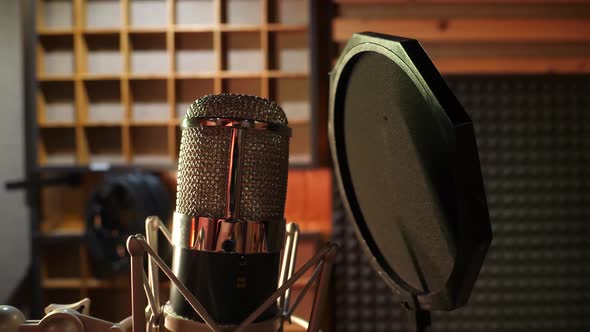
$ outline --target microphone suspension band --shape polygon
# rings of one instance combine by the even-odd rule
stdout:
[[[260,253],[279,253],[284,246],[285,230],[285,220],[256,221],[237,221],[205,217],[193,217],[175,212],[173,222],[172,243],[176,247],[192,250],[201,251],[245,254]]]

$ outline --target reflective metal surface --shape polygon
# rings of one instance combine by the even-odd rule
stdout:
[[[173,220],[172,244],[187,249],[204,251],[238,253],[242,254],[279,252],[282,248],[285,236],[285,220],[255,221],[232,221],[225,219],[202,217],[193,217],[175,212]]]
[[[216,94],[203,96],[190,105],[185,116],[191,118],[217,118],[248,119],[258,121],[288,125],[287,117],[279,105],[268,99],[255,96],[238,94]]]
[[[286,125],[275,123],[260,121],[242,119],[226,118],[207,118],[185,117],[182,122],[182,128],[193,127],[220,127],[243,128],[274,131],[284,136],[291,137],[291,129]]]
[[[177,314],[174,311],[169,305],[165,305],[163,310],[164,316],[164,326],[168,331],[177,332],[183,331],[202,332],[210,332],[211,330],[207,324],[188,319]],[[271,319],[250,324],[244,331],[246,332],[269,331],[278,331],[281,325],[281,320],[280,315]],[[232,325],[219,325],[220,332],[231,332],[235,331],[236,326]]]
[[[249,96],[221,95],[203,97],[192,105],[183,121],[178,170],[177,212],[188,215],[244,221],[251,220],[276,220],[283,219],[285,202],[288,170],[289,139],[292,130],[287,126],[286,118],[279,106],[265,99]]]

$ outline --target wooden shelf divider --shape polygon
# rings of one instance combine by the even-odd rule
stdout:
[[[159,80],[165,81],[165,96],[162,102],[168,104],[160,120],[146,119],[140,122],[160,123],[167,128],[167,154],[172,165],[178,151],[178,125],[179,109],[203,94],[228,92],[255,94],[276,100],[281,99],[276,85],[279,80],[298,79],[305,80],[310,76],[309,71],[287,71],[277,67],[277,34],[308,34],[307,18],[295,16],[310,14],[305,12],[291,12],[286,16],[283,0],[260,0],[254,9],[244,10],[239,3],[231,3],[232,0],[213,0],[201,3],[191,3],[184,0],[162,0],[157,3],[140,3],[136,0],[109,0],[105,3],[91,2],[96,0],[71,0],[71,13],[62,13],[46,18],[45,2],[52,0],[39,0],[37,20],[39,36],[40,41],[37,53],[39,82],[72,82],[74,89],[76,163],[82,165],[90,163],[88,139],[85,126],[110,126],[118,124],[121,128],[121,149],[124,163],[134,164],[134,148],[130,124],[138,122],[136,109],[138,98],[143,94],[150,94],[151,88],[142,89],[152,84],[159,89]],[[105,113],[96,120],[90,108],[97,98],[104,98],[94,82],[119,82],[117,105],[123,109],[121,117],[107,119],[112,112]],[[72,73],[45,71],[44,62],[49,54],[46,50],[55,41],[66,47],[62,53],[67,57],[67,44],[71,43]],[[178,13],[179,8],[196,8],[200,6],[211,11],[211,20],[189,22],[190,15]],[[38,118],[40,123],[49,127],[59,127],[59,121],[49,125],[45,122],[46,96],[40,92],[38,96]],[[147,5],[165,9],[164,20],[140,15]],[[92,17],[94,11],[104,14],[107,9],[118,11],[103,24],[100,17]],[[211,54],[212,68],[200,70],[201,60],[205,59],[207,52]],[[206,84],[197,84],[198,80],[212,80],[212,87],[207,91]],[[133,88],[140,81],[146,81],[141,89]],[[242,11],[253,18],[237,17]],[[193,96],[188,97],[193,87],[197,88]],[[200,13],[202,19],[209,14]],[[290,115],[288,103],[285,111]],[[53,63],[61,63],[57,57]],[[198,44],[208,42],[212,45]]]
[[[222,15],[223,17],[222,8],[222,0],[214,0],[214,22],[213,43],[215,55],[215,64],[216,68],[214,82],[214,89],[213,93],[218,94],[222,93],[222,82],[220,74],[224,65],[223,54],[223,45],[222,43],[220,26],[222,22]]]
[[[175,37],[175,32],[174,28],[176,21],[176,8],[174,0],[167,0],[168,15],[167,22],[168,20],[167,35],[167,43],[169,63],[169,73],[167,81],[167,97],[169,114],[168,115],[167,135],[168,155],[171,163],[177,158],[176,137],[176,127],[173,123],[176,117],[176,103],[175,72],[177,68],[175,52],[176,52]]]
[[[270,11],[269,0],[261,0],[262,4],[261,6],[262,28],[260,31],[261,46],[263,57],[263,68],[261,80],[260,95],[261,97],[268,98],[270,97],[270,89],[269,82],[268,71],[270,67],[270,63],[269,56],[270,58],[269,45],[268,18]]]
[[[75,69],[74,77],[75,81],[76,115],[76,140],[75,144],[76,148],[76,158],[78,163],[87,163],[89,158],[88,153],[88,145],[83,127],[82,128],[83,122],[86,118],[87,108],[87,94],[80,73],[86,72],[86,67],[83,59],[85,56],[83,41],[83,37],[79,30],[83,27],[82,15],[83,9],[83,4],[82,0],[73,0],[73,14]]]
[[[121,0],[121,21],[122,28],[120,36],[121,51],[123,58],[123,69],[122,67],[123,76],[121,79],[121,99],[123,106],[124,118],[121,129],[122,143],[122,152],[124,161],[128,163],[132,162],[131,136],[129,124],[131,120],[130,84],[129,82],[130,68],[130,57],[129,34],[129,0]]]

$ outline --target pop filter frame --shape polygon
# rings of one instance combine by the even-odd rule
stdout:
[[[367,32],[353,35],[343,51],[331,74],[329,122],[329,138],[336,180],[348,218],[354,226],[356,235],[373,268],[400,297],[403,307],[418,310],[452,310],[466,303],[477,278],[492,237],[479,160],[473,127],[470,119],[420,45],[416,40]],[[388,179],[397,171],[408,174],[409,168],[422,171],[418,176],[424,183],[422,190],[414,178],[398,176],[399,188],[417,191],[415,195],[390,195],[396,188],[380,188],[373,179]],[[367,154],[374,150],[386,154],[399,150],[412,151],[417,159],[402,160],[384,159],[373,175],[370,167],[375,158]],[[404,211],[404,206],[418,203],[433,206],[433,218],[424,221],[430,214],[410,216]],[[408,132],[408,139],[396,141],[387,122],[389,116],[397,121],[400,131]],[[382,207],[389,201],[403,211],[375,211],[375,206]],[[393,94],[396,100],[373,101]],[[379,76],[384,76],[386,84],[380,85]],[[412,102],[422,106],[412,110]],[[416,197],[424,201],[411,201]],[[376,134],[385,135],[383,140]]]

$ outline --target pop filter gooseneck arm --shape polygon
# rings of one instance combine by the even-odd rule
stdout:
[[[411,296],[412,302],[404,301],[400,302],[401,308],[401,313],[404,319],[405,326],[407,332],[426,332],[431,325],[431,315],[430,311],[424,310],[421,308],[415,296]],[[412,265],[416,271],[416,273],[423,289],[428,290],[428,286],[423,272],[417,259],[416,254],[411,246],[408,246],[408,251]],[[400,233],[404,242],[410,241],[402,230]]]
[[[431,316],[430,311],[422,310],[419,305],[415,304],[410,306],[406,301],[401,304],[401,312],[404,319],[406,330],[408,332],[427,332],[429,327],[431,326]]]

